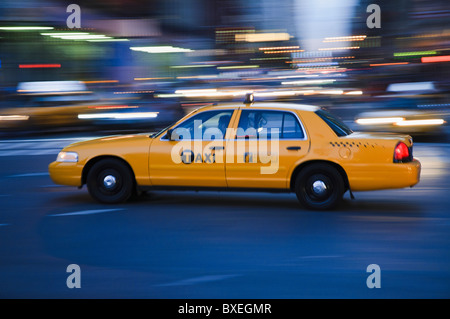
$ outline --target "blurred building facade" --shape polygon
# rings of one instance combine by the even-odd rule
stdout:
[[[293,46],[297,45],[307,51],[317,51],[317,43],[323,45],[323,38],[353,35],[366,35],[368,40],[357,44],[362,47],[355,55],[359,60],[356,65],[365,66],[376,63],[411,62],[415,56],[396,57],[395,52],[412,51],[445,51],[448,43],[448,29],[443,29],[449,17],[448,4],[445,0],[423,1],[419,0],[375,1],[381,8],[381,29],[369,29],[366,24],[367,13],[366,8],[373,1],[367,0],[328,1],[320,0],[315,1],[291,0],[280,1],[268,0],[160,0],[141,1],[137,0],[95,1],[76,1],[81,8],[81,32],[99,33],[126,40],[122,42],[96,42],[62,40],[42,36],[40,31],[28,31],[24,32],[0,30],[1,42],[0,54],[1,68],[0,76],[3,86],[13,86],[20,81],[47,80],[83,80],[112,79],[127,83],[135,78],[172,76],[179,73],[185,74],[186,70],[170,68],[202,60],[225,60],[230,57],[227,50],[231,50],[233,59],[249,59],[249,54],[257,58],[257,45],[235,41],[236,32],[284,32],[290,35],[289,41],[280,42],[275,45]],[[67,1],[54,1],[20,0],[16,1],[1,1],[0,23],[4,26],[42,25],[54,27],[54,31],[67,31],[66,20],[70,13],[66,12]],[[168,45],[191,49],[199,52],[180,55],[174,54],[161,55],[132,52],[129,47],[146,45]],[[35,65],[61,65],[54,68],[19,68],[24,64]],[[217,32],[227,30],[232,35],[228,40]],[[264,66],[275,67],[281,65],[272,63]],[[355,44],[350,41],[346,44],[351,47]],[[402,67],[402,72],[411,72]],[[436,72],[441,73],[442,69],[436,68]]]

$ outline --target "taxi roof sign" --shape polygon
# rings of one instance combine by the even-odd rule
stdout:
[[[245,96],[244,104],[250,104],[254,102],[254,97],[253,93],[247,93]]]

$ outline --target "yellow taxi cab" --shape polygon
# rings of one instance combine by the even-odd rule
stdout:
[[[64,128],[80,126],[80,121],[77,117],[78,114],[92,110],[87,106],[93,104],[97,97],[90,91],[88,91],[87,86],[82,81],[35,81],[31,82],[20,82],[17,86],[17,92],[6,99],[5,105],[8,106],[0,109],[0,132],[10,132],[25,131],[44,130],[54,128]]]
[[[413,157],[413,142],[410,136],[385,133],[358,133],[351,130],[331,114],[316,106],[289,103],[253,102],[253,95],[248,95],[244,104],[230,103],[217,106],[207,106],[194,111],[162,131],[152,134],[120,135],[100,138],[71,144],[63,149],[49,166],[49,172],[53,181],[58,184],[81,187],[86,184],[89,192],[94,199],[103,203],[117,203],[127,201],[133,194],[150,189],[177,189],[288,192],[295,193],[302,206],[311,209],[330,209],[336,206],[347,191],[353,196],[351,192],[412,187],[420,181],[421,163]]]
[[[102,92],[98,93],[88,90],[88,86],[83,81],[35,81],[18,83],[17,92],[7,97],[0,107],[0,134],[23,133],[30,133],[38,131],[56,131],[85,130],[91,127],[103,130],[121,130],[125,129],[135,131],[143,127],[164,127],[185,114],[180,105],[172,100],[166,98],[164,103],[156,102],[154,91],[140,90],[135,90],[120,92]]]

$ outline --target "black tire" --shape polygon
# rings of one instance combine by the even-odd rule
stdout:
[[[90,194],[94,199],[102,203],[113,204],[127,201],[133,194],[135,190],[135,182],[133,173],[127,165],[120,160],[112,158],[103,159],[94,164],[89,171],[87,177],[87,187]]]
[[[319,163],[315,164],[312,164],[302,169],[297,176],[295,184],[295,192],[300,203],[306,208],[316,210],[326,210],[334,208],[339,204],[345,191],[345,186],[343,178],[337,169],[330,165],[325,163]]]

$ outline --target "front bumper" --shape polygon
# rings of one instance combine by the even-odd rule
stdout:
[[[78,187],[82,186],[82,173],[83,167],[77,163],[59,162],[54,161],[48,166],[50,176],[54,183],[61,185],[74,186]]]

